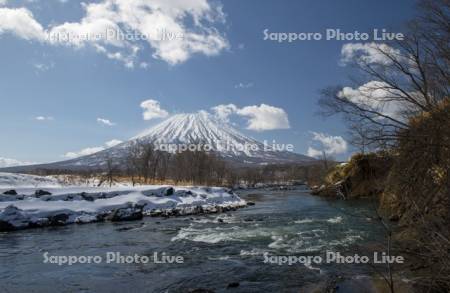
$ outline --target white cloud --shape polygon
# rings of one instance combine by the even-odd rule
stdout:
[[[49,70],[54,67],[55,64],[53,62],[48,64],[40,63],[34,63],[33,66],[36,70],[38,72],[45,72]]]
[[[236,83],[235,88],[249,88],[253,87],[254,84],[252,83],[243,83],[241,82],[237,84]]]
[[[113,139],[109,141],[104,144],[108,147],[113,147],[123,142],[123,141],[115,139]]]
[[[7,32],[12,33],[23,39],[44,41],[52,45],[65,45],[79,48],[87,45],[91,45],[109,58],[121,61],[126,67],[133,68],[137,53],[146,43],[152,50],[152,57],[166,62],[172,65],[184,62],[194,54],[203,54],[209,56],[216,55],[229,47],[228,41],[212,24],[217,23],[223,23],[225,18],[220,5],[215,2],[211,3],[207,0],[172,1],[162,0],[103,0],[95,3],[82,3],[85,12],[83,17],[78,21],[53,25],[45,28],[35,20],[31,12],[25,8],[12,9],[8,8],[0,8],[0,34]]]
[[[386,56],[385,52],[390,56],[400,57],[400,51],[389,46],[389,45],[381,43],[373,43],[350,43],[342,45],[341,54],[341,64],[344,65],[354,62],[368,64],[375,64],[388,65],[392,63],[392,60]]]
[[[228,118],[231,114],[236,113],[236,112],[238,109],[236,105],[232,104],[224,105],[223,104],[211,108],[211,109],[214,113],[216,117],[224,121],[228,122],[229,120]]]
[[[241,116],[247,117],[248,121],[247,129],[258,131],[272,130],[277,129],[286,129],[290,128],[290,126],[287,113],[283,109],[264,104],[259,105],[261,106],[247,106],[241,109],[238,109],[236,113]]]
[[[96,153],[101,151],[105,149],[104,147],[90,147],[86,148],[76,152],[68,152],[63,156],[66,158],[71,159],[79,157]]]
[[[0,157],[0,168],[17,166],[26,165],[27,165],[36,164],[32,162],[20,161],[15,159]]]
[[[393,89],[386,83],[378,81],[370,81],[365,84],[358,87],[359,88],[345,87],[337,93],[340,98],[345,98],[357,105],[365,109],[374,110],[386,116],[399,119],[401,107],[401,103],[395,99],[403,95],[400,91]]]
[[[140,68],[145,69],[149,68],[150,64],[149,66],[149,63],[145,62],[141,62],[139,65]]]
[[[307,156],[315,158],[318,158],[322,157],[323,153],[323,151],[312,147],[308,147],[307,154]]]
[[[315,132],[311,132],[313,136],[312,140],[320,145],[320,148],[310,147],[308,148],[307,155],[313,157],[317,158],[322,156],[324,151],[326,155],[338,155],[347,152],[348,147],[347,143],[343,137],[339,136],[332,136],[322,133]]]
[[[117,124],[113,122],[108,119],[101,118],[97,118],[97,122],[100,124],[108,126],[114,126]]]
[[[41,121],[51,121],[55,119],[51,116],[38,116],[34,118],[36,119],[34,120]]]
[[[122,141],[116,139],[112,139],[112,140],[105,142],[104,146],[90,147],[82,149],[78,151],[70,152],[65,153],[63,157],[70,159],[78,158],[79,157],[93,154],[104,150],[107,148],[113,147],[123,142]]]
[[[140,105],[144,110],[143,115],[143,119],[145,120],[149,120],[157,118],[164,118],[168,116],[169,114],[166,110],[162,109],[159,102],[155,100],[151,99],[142,102]]]
[[[46,37],[46,33],[42,26],[34,18],[32,12],[25,8],[0,8],[0,35],[4,33],[11,33],[17,36],[26,40],[32,40],[45,41]]]
[[[120,53],[122,52],[117,52],[111,53],[103,47],[99,45],[97,46],[96,47],[98,52],[102,52],[110,59],[119,61],[123,63],[126,68],[130,68],[130,69],[134,68],[134,61],[138,48],[136,47],[133,48],[134,53],[126,54]]]
[[[0,6],[5,5],[6,5],[7,1],[8,0],[0,0]]]
[[[223,105],[223,104],[211,108],[216,117],[227,122],[229,121],[228,117],[233,114],[241,116],[247,119],[248,124],[246,129],[260,131],[280,129],[288,129],[290,126],[287,113],[283,109],[261,103],[260,107],[256,105],[239,108],[233,104]]]

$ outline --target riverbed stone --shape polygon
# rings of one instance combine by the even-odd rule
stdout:
[[[108,218],[111,221],[128,221],[139,220],[143,218],[143,216],[142,207],[137,205],[134,205],[114,210]]]
[[[15,190],[11,189],[13,190],[8,190],[2,193],[5,195],[15,195],[19,194],[15,191],[17,190]]]
[[[52,193],[41,189],[35,191],[35,196],[38,197],[39,197],[47,195],[52,195]]]
[[[68,219],[69,219],[69,215],[65,213],[62,213],[58,214],[48,217],[49,223],[49,225],[54,226],[60,226],[65,225]]]

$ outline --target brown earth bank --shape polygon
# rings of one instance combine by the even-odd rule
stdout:
[[[331,169],[325,177],[322,186],[312,186],[312,194],[323,196],[334,198],[351,199],[366,197],[380,196],[383,192],[388,174],[393,162],[393,158],[386,153],[371,153],[369,154],[357,154],[352,157],[349,162],[337,165]]]
[[[397,145],[387,151],[364,154],[356,154],[347,162],[331,168],[323,180],[323,185],[311,187],[313,194],[330,198],[349,199],[365,197],[373,197],[378,203],[377,211],[381,223],[385,225],[393,246],[398,246],[398,249],[410,259],[408,270],[414,281],[416,292],[450,292],[450,103],[446,102],[431,112],[425,112],[409,120],[409,128],[399,133]]]

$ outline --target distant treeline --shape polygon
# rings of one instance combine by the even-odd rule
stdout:
[[[58,169],[37,169],[33,174],[44,175],[56,175],[63,174],[76,175],[87,180],[94,177],[101,178],[100,184],[112,184],[119,179],[129,180],[134,184],[158,184],[165,183],[216,186],[233,186],[241,184],[252,186],[258,183],[276,183],[294,181],[314,183],[324,175],[326,169],[321,161],[311,165],[293,164],[239,165],[225,160],[215,152],[195,151],[186,151],[173,153],[157,150],[153,143],[136,142],[128,148],[128,153],[125,159],[106,158],[102,168],[76,170]]]

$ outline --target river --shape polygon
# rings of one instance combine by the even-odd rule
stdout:
[[[373,205],[368,201],[332,201],[310,195],[305,189],[288,191],[273,191],[253,190],[240,192],[240,196],[257,204],[229,213],[163,219],[147,217],[141,221],[113,223],[109,222],[27,230],[0,234],[0,292],[188,292],[194,289],[203,288],[221,292],[295,292],[304,291],[339,277],[343,280],[373,274],[369,266],[362,264],[340,264],[332,263],[279,265],[265,261],[265,256],[325,256],[326,250],[344,254],[365,253],[383,237],[382,227],[371,218],[374,214]],[[117,252],[123,255],[142,255],[150,257],[156,253],[183,257],[183,263],[138,263],[122,264],[101,262],[88,264],[59,265],[52,263],[43,263],[46,251],[51,256],[62,256],[67,255],[104,256],[109,252]],[[339,292],[358,292],[343,285]]]

